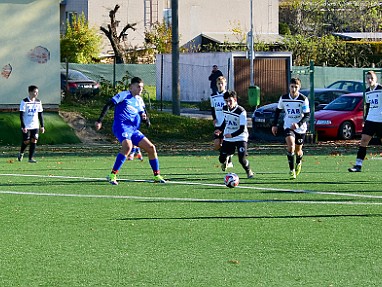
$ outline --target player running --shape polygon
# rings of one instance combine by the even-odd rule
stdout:
[[[250,168],[250,164],[247,158],[247,143],[248,139],[247,118],[246,110],[237,104],[237,95],[235,91],[226,91],[224,94],[224,99],[227,105],[223,107],[224,119],[221,126],[215,130],[215,134],[218,136],[222,133],[224,137],[220,151],[219,161],[221,164],[223,172],[227,168],[229,156],[231,156],[235,153],[235,149],[237,148],[239,161],[246,173],[248,178],[253,178],[254,174]]]
[[[296,176],[300,174],[302,166],[302,161],[303,153],[302,149],[307,129],[307,122],[310,117],[310,110],[308,98],[299,92],[301,85],[301,81],[297,78],[291,78],[289,86],[289,93],[280,97],[277,108],[276,110],[272,128],[272,133],[276,136],[278,128],[278,119],[281,111],[285,110],[284,123],[284,130],[287,147],[287,157],[290,170],[290,179],[296,179]],[[296,153],[296,163],[294,159]]]
[[[375,135],[381,140],[382,136],[382,86],[377,83],[377,74],[373,71],[368,71],[366,75],[366,79],[368,87],[365,91],[365,101],[364,105],[366,106],[365,114],[365,118],[366,118],[362,132],[361,139],[357,154],[356,161],[354,166],[348,169],[349,172],[361,172],[363,162],[366,156],[367,147],[373,136]]]
[[[222,124],[224,120],[223,108],[226,104],[224,98],[224,94],[226,91],[227,81],[225,77],[221,76],[216,79],[217,92],[215,92],[210,96],[211,110],[212,114],[213,122],[215,129],[219,128]],[[218,135],[214,133],[214,150],[220,150],[223,140],[223,132]],[[232,157],[231,155],[228,159],[228,164],[223,166],[224,167],[223,172],[228,168],[233,168]]]
[[[114,165],[108,178],[110,184],[117,185],[117,174],[126,160],[134,144],[147,152],[149,160],[149,162],[154,174],[154,182],[165,183],[164,178],[160,175],[159,162],[155,146],[151,143],[149,139],[142,134],[139,130],[141,121],[147,122],[148,118],[140,102],[136,97],[142,93],[144,85],[142,79],[138,77],[133,77],[128,91],[123,91],[113,96],[104,107],[99,118],[95,123],[96,130],[99,130],[102,126],[102,120],[110,108],[114,107],[114,120],[112,129],[114,134],[122,145],[121,149],[116,158]]]

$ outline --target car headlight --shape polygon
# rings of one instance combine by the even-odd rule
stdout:
[[[331,120],[317,120],[316,123],[318,125],[331,125],[332,124]]]

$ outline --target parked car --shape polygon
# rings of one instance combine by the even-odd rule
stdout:
[[[61,69],[61,91],[64,92],[77,95],[91,96],[99,93],[100,89],[100,84],[96,81],[90,78],[79,71],[71,69],[68,69],[68,76],[65,69]]]
[[[340,96],[344,94],[350,92],[341,89],[327,88],[315,88],[314,91],[315,102],[315,106],[316,110],[318,110],[324,107],[324,106]],[[300,92],[306,96],[309,97],[310,91],[310,89],[301,89]]]
[[[347,94],[340,97],[330,103],[323,109],[315,113],[315,129],[318,134],[318,137],[327,138],[345,139],[346,140],[351,139],[356,135],[361,134],[363,125],[363,93],[353,93],[351,94]]]
[[[346,80],[339,80],[341,81],[337,81],[327,86],[327,88],[338,89],[346,90],[346,91],[354,93],[359,92],[363,92],[364,90],[364,85],[362,81]]]
[[[272,140],[273,134],[271,137],[271,127],[274,119],[275,111],[277,107],[277,103],[272,103],[260,107],[253,112],[252,117],[252,137],[256,138],[260,138],[266,140]],[[314,90],[315,94],[315,107],[317,111],[322,108],[333,100],[349,92],[342,90],[337,89],[315,88]],[[279,125],[278,133],[280,136],[283,135],[283,125],[284,111],[280,113],[278,125]],[[305,95],[309,97],[310,89],[303,89],[299,91]]]

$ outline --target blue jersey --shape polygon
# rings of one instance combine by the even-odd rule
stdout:
[[[121,124],[130,126],[138,129],[140,125],[141,121],[140,113],[144,112],[144,107],[141,99],[133,96],[130,91],[123,91],[113,96],[112,100],[115,105],[114,116],[114,125],[118,125]]]

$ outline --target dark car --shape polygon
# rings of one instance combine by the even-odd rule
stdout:
[[[253,112],[252,119],[252,137],[257,138],[268,140],[272,140],[271,131],[271,127],[274,119],[275,111],[277,107],[277,103],[273,103],[260,107]],[[348,92],[343,90],[333,89],[319,88],[314,89],[315,95],[315,109],[318,110],[322,108],[333,100]],[[282,111],[279,117],[278,126],[279,124],[278,134],[283,136],[283,124],[284,112]],[[310,89],[304,89],[299,92],[309,97]]]
[[[346,80],[339,80],[341,81],[337,81],[327,86],[327,88],[338,89],[346,90],[347,91],[352,93],[359,92],[363,92],[364,90],[364,85],[362,81]]]
[[[350,93],[348,91],[340,89],[322,88],[315,88],[314,90],[314,94],[315,100],[314,98],[315,105],[315,109],[318,110],[324,107],[324,106],[340,96],[346,93]],[[310,99],[309,94],[310,96],[310,89],[302,89],[299,91]]]
[[[355,93],[341,96],[327,105],[324,109],[315,113],[315,128],[319,137],[326,138],[344,139],[346,140],[351,139],[356,135],[361,134],[363,125],[363,93]]]
[[[96,81],[90,78],[79,71],[71,69],[68,69],[68,74],[66,74],[66,70],[62,68],[61,73],[61,91],[67,93],[78,95],[89,96],[98,94],[100,90],[100,84]]]

